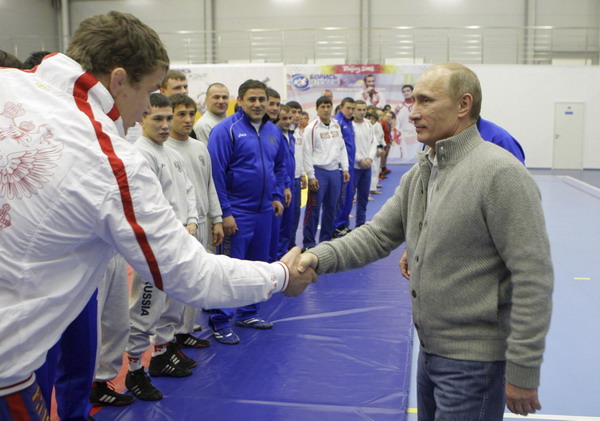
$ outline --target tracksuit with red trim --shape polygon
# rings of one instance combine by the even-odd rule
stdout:
[[[123,123],[110,92],[91,74],[84,72],[79,64],[62,54],[48,56],[33,72],[0,68],[0,237],[0,394],[2,405],[26,393],[35,380],[33,372],[43,364],[47,352],[84,307],[96,289],[115,251],[119,252],[142,277],[178,300],[199,307],[239,306],[268,299],[272,294],[285,288],[290,274],[284,264],[238,261],[208,254],[197,240],[188,234],[164,196],[159,182],[147,163],[124,138]]]
[[[280,142],[281,130],[265,115],[257,129],[241,107],[237,112],[214,127],[210,134],[208,146],[212,164],[213,178],[221,206],[223,219],[229,216],[234,217],[238,230],[233,236],[225,236],[223,243],[219,248],[219,253],[235,258],[262,261],[269,261],[272,222],[274,214],[272,201],[277,200],[283,203],[282,190],[276,187],[285,185],[287,176],[284,161],[286,153],[284,143]],[[243,321],[254,317],[260,305],[253,304],[237,308],[218,308],[212,305],[210,320],[214,328],[219,330],[231,325],[231,319],[235,311],[238,320]]]
[[[336,211],[342,187],[342,171],[349,171],[348,155],[340,127],[336,120],[332,118],[327,125],[318,118],[308,124],[304,132],[303,146],[304,150],[303,157],[304,168],[309,180],[309,186],[311,179],[317,179],[320,187],[316,192],[309,190],[308,199],[305,214],[303,233],[303,248],[316,246],[316,233],[319,222],[319,215],[322,209],[320,236],[319,234],[319,242],[330,240],[333,234]]]

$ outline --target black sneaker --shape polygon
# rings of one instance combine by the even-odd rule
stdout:
[[[198,338],[190,334],[175,334],[175,343],[181,348],[204,348],[210,346],[210,342],[207,340]]]
[[[181,365],[181,358],[176,355],[176,352],[171,352],[167,349],[164,353],[151,358],[149,369],[149,374],[156,377],[160,376],[179,377],[186,377],[191,375],[192,371],[188,368]]]
[[[347,227],[344,227],[340,228],[336,228],[332,236],[334,237],[332,238],[340,238],[344,236],[350,232],[351,230]]]
[[[167,353],[171,353],[175,357],[171,357],[173,362],[178,361],[176,365],[186,368],[192,368],[197,366],[197,362],[185,354],[176,343],[173,342],[168,345]]]
[[[132,395],[117,393],[109,382],[95,381],[97,382],[93,382],[92,388],[89,399],[93,406],[125,406],[134,402],[135,398]]]
[[[153,386],[143,367],[134,371],[128,371],[126,377],[125,382],[126,388],[134,394],[138,399],[146,401],[155,401],[160,400],[164,397],[157,388]]]

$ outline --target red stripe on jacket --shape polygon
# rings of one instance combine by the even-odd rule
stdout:
[[[101,123],[95,120],[91,107],[87,100],[89,90],[99,82],[94,76],[88,73],[83,73],[75,83],[74,90],[74,97],[77,107],[88,117],[94,128],[98,142],[102,151],[107,157],[114,175],[119,187],[122,202],[126,219],[130,225],[133,231],[145,258],[152,276],[154,285],[162,291],[163,287],[162,276],[154,253],[149,243],[145,232],[142,227],[138,224],[136,219],[126,171],[123,161],[116,155],[110,138],[107,134],[103,132]],[[116,106],[109,113],[109,117],[114,120],[118,118],[118,114],[115,114]]]
[[[6,396],[4,398],[8,407],[9,413],[13,420],[24,421],[32,420],[28,409],[20,393],[21,392],[17,392]]]

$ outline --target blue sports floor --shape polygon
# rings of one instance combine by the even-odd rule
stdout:
[[[397,249],[387,258],[362,269],[341,274],[323,276],[300,297],[288,298],[280,294],[262,305],[259,315],[275,323],[271,331],[236,328],[242,342],[234,347],[214,342],[210,348],[185,352],[199,363],[191,377],[180,379],[154,378],[153,382],[166,396],[159,402],[138,401],[125,408],[104,408],[94,416],[96,420],[333,420],[417,420],[413,361],[418,350],[412,346],[412,327],[407,282],[399,273],[398,263],[403,249]],[[600,341],[600,260],[597,255],[600,248],[600,189],[570,177],[551,175],[546,171],[533,171],[542,193],[554,259],[556,280],[553,321],[548,338],[540,394],[543,411],[526,419],[600,421],[600,365],[597,360]],[[369,220],[393,192],[407,166],[395,166],[389,178],[383,182],[383,194],[374,196],[368,207]],[[600,172],[588,179],[600,187]],[[207,327],[205,313],[200,313],[198,322]],[[523,418],[507,413],[506,419]],[[200,336],[210,338],[206,328]]]

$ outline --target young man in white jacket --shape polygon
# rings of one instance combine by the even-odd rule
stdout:
[[[318,117],[309,124],[304,131],[303,142],[304,154],[303,152],[304,169],[308,177],[309,195],[305,215],[303,234],[303,248],[315,247],[316,243],[316,233],[319,222],[319,216],[322,207],[321,228],[319,238],[320,242],[330,240],[333,236],[336,211],[341,190],[342,184],[350,181],[348,157],[340,126],[336,120],[331,118],[332,101],[327,97],[321,96],[316,103]]]
[[[274,293],[282,291],[288,295],[298,295],[315,278],[299,276],[295,268],[299,250],[292,251],[282,259],[285,263],[248,262],[208,255],[201,245],[185,229],[164,197],[159,183],[146,162],[123,138],[127,129],[140,120],[148,105],[148,95],[159,87],[169,64],[168,56],[156,32],[131,15],[114,11],[84,20],[72,36],[67,55],[57,54],[49,56],[32,72],[0,68],[0,154],[0,236],[0,407],[11,409],[6,403],[17,400],[32,419],[45,419],[47,411],[33,372],[43,364],[47,352],[91,297],[115,252],[119,252],[137,272],[168,294],[183,302],[206,308],[219,306],[232,307],[266,300]],[[1,416],[10,419],[13,414]]]
[[[356,214],[355,223],[357,228],[365,223],[366,219],[366,210],[368,202],[371,180],[371,168],[377,149],[377,144],[373,127],[370,121],[366,120],[367,105],[365,101],[361,100],[356,100],[355,107],[354,118],[352,123],[355,135],[355,149],[356,147],[353,172],[354,170],[354,182],[353,193],[356,192]]]

